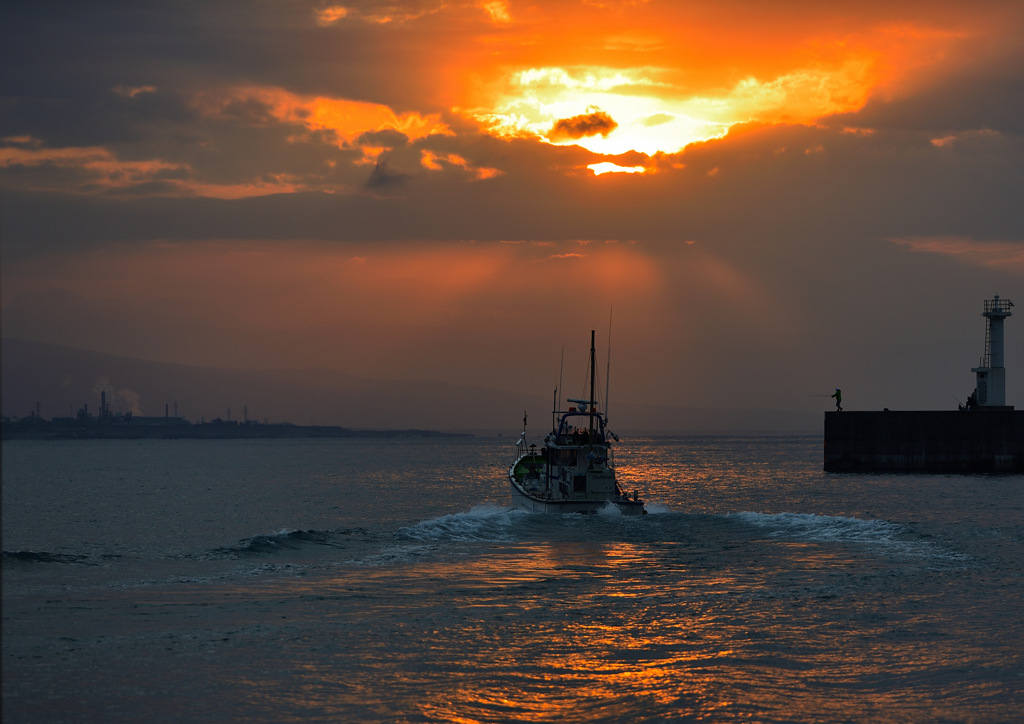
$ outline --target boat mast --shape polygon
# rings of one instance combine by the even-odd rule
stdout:
[[[595,330],[592,330],[591,335],[590,360],[590,390],[589,421],[589,430],[592,435],[594,432],[594,416],[595,394],[595,375],[596,369],[595,364]]]
[[[605,409],[604,411],[606,423],[608,419],[609,407],[610,381],[610,360],[611,338],[612,314],[612,308],[610,308],[609,313],[608,347],[607,351],[606,379],[606,394],[604,400]]]
[[[553,392],[552,419],[552,430],[557,432],[558,396],[558,387]]]

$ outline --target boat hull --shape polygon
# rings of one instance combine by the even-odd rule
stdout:
[[[612,498],[601,500],[548,500],[531,495],[522,489],[510,476],[509,480],[512,502],[516,508],[530,512],[543,513],[566,514],[574,513],[583,514],[594,514],[609,505],[613,505],[624,515],[642,515],[647,514],[642,501],[623,498]]]

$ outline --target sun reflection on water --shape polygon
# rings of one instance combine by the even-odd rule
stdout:
[[[350,577],[340,577],[323,589],[323,582],[299,595],[338,598],[340,614],[333,644],[338,652],[331,668],[308,671],[308,677],[331,689],[337,705],[359,701],[370,708],[384,690],[402,698],[416,692],[417,708],[428,721],[614,721],[651,705],[657,710],[698,711],[713,720],[715,711],[731,706],[747,675],[790,678],[794,670],[809,670],[807,642],[789,642],[800,653],[777,653],[758,665],[765,643],[775,650],[790,634],[782,616],[749,620],[745,614],[746,602],[769,595],[764,572],[753,562],[749,571],[719,571],[712,561],[688,571],[683,559],[666,569],[676,545],[646,546],[624,541],[569,540],[530,542],[504,554],[455,560],[424,573],[408,568],[371,571],[359,585]],[[346,642],[354,635],[363,654],[355,661]],[[814,567],[825,562],[811,555],[805,564]],[[422,586],[408,579],[426,573]],[[439,589],[438,576],[448,581]]]
[[[685,720],[690,721],[744,721],[881,720],[894,708],[910,721],[964,712],[963,705],[938,706],[929,696],[952,681],[975,702],[984,702],[985,676],[964,675],[995,655],[983,637],[950,637],[951,630],[964,630],[967,608],[945,598],[958,594],[929,584],[935,567],[963,565],[908,546],[899,526],[877,521],[795,512],[804,503],[813,510],[817,489],[832,490],[826,477],[797,470],[790,482],[785,459],[773,460],[773,486],[765,486],[764,461],[741,458],[709,469],[700,449],[718,444],[709,439],[680,447],[678,454],[650,457],[642,439],[619,458],[620,473],[650,500],[693,500],[694,511],[637,517],[513,515],[501,510],[467,515],[492,537],[421,537],[391,563],[385,556],[357,566],[340,565],[331,575],[295,581],[289,592],[308,616],[317,616],[317,640],[283,637],[282,660],[299,662],[293,696],[303,698],[312,717],[383,722],[401,710],[405,721],[500,722]],[[770,512],[778,487],[807,488],[786,493],[788,512]],[[428,530],[456,529],[446,516]]]

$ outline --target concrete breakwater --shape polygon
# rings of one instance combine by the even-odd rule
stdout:
[[[1024,411],[992,407],[958,411],[849,411],[825,413],[824,469],[829,472],[991,472],[1024,473]]]

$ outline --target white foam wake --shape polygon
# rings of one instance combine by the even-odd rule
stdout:
[[[752,512],[741,512],[730,515],[751,525],[771,531],[770,536],[820,542],[865,542],[888,543],[908,530],[897,524],[881,520],[868,520],[849,517],[791,513],[768,514]]]
[[[515,518],[528,514],[524,512],[489,504],[476,506],[467,512],[451,514],[420,522],[413,526],[399,529],[398,535],[408,539],[420,541],[464,541],[509,542],[515,540],[512,530]]]

